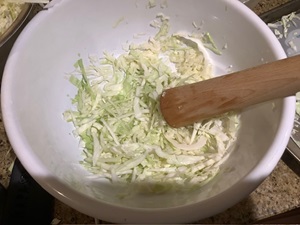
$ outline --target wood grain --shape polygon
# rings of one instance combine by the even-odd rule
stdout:
[[[185,126],[204,119],[219,115],[226,112],[234,110],[239,110],[253,105],[271,100],[293,95],[300,90],[300,55],[284,59],[269,63],[245,70],[214,78],[188,85],[181,86],[166,90],[162,94],[160,100],[160,109],[163,116],[166,121],[170,126],[175,127]]]

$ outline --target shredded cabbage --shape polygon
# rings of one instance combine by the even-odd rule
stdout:
[[[275,23],[269,23],[268,25],[273,31],[278,40],[283,39],[283,38],[286,40],[288,36],[289,30],[292,26],[295,27],[297,26],[296,20],[300,20],[300,19],[299,15],[298,16],[296,12],[291,13],[281,17],[281,19]],[[299,92],[297,93],[296,94],[296,117],[300,116],[300,92]],[[288,42],[289,47],[294,51],[293,54],[299,54],[299,50],[298,50],[296,45],[292,38],[292,40]],[[296,119],[295,121],[295,125],[299,125]],[[292,34],[296,37],[297,33]],[[287,52],[288,55],[290,55],[290,52]],[[279,31],[282,29],[283,33]]]
[[[274,29],[274,32],[278,39],[287,38],[288,32],[291,25],[296,26],[297,26],[294,20],[296,19],[300,20],[300,17],[295,13],[297,12],[293,12],[287,15],[283,16],[282,16],[281,20],[276,22],[277,23],[268,23],[268,25],[269,27]],[[276,28],[281,27],[282,27],[283,31],[283,33],[282,33]]]
[[[21,11],[21,4],[10,3],[6,1],[2,0],[0,0],[0,35],[4,33],[11,25],[15,20]]]
[[[0,0],[0,36],[10,27],[17,18],[21,11],[24,3],[49,3],[49,0]]]
[[[173,128],[167,125],[159,111],[159,97],[164,89],[212,78],[212,65],[202,45],[202,41],[208,39],[206,34],[202,40],[186,35],[169,35],[169,19],[159,13],[154,24],[159,30],[154,37],[150,37],[147,42],[140,44],[131,44],[127,52],[118,56],[105,52],[103,57],[89,56],[89,62],[85,64],[81,58],[75,64],[76,72],[71,74],[70,82],[78,88],[77,94],[72,100],[76,110],[70,109],[64,113],[65,120],[73,123],[75,127],[74,134],[79,137],[83,145],[84,159],[81,164],[99,178],[105,178],[115,183],[139,184],[147,189],[147,192],[160,193],[164,191],[198,187],[202,186],[216,176],[222,163],[227,159],[235,142],[239,125],[239,117],[237,113],[231,112],[219,117],[206,120],[184,128]],[[213,40],[209,36],[209,41]]]

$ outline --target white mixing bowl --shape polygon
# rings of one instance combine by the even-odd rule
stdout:
[[[66,78],[66,73],[73,71],[73,65],[78,58],[78,53],[85,59],[91,54],[100,54],[104,51],[121,52],[123,44],[127,41],[135,41],[134,34],[144,32],[148,35],[153,35],[156,31],[148,25],[160,12],[170,17],[171,32],[182,31],[196,31],[192,23],[201,24],[202,30],[210,33],[219,47],[227,46],[221,56],[211,54],[218,75],[226,73],[229,66],[235,71],[286,57],[282,47],[267,26],[247,7],[237,0],[158,0],[155,7],[149,9],[147,0],[65,0],[56,2],[52,8],[42,11],[32,20],[19,37],[10,54],[3,77],[1,98],[4,122],[9,139],[20,161],[37,182],[47,191],[63,202],[81,212],[106,221],[121,223],[175,223],[192,222],[218,213],[232,206],[250,194],[274,169],[285,149],[292,129],[295,109],[295,96],[258,105],[244,110],[241,116],[241,125],[235,150],[221,168],[221,172],[209,183],[201,189],[187,193],[152,195],[138,195],[123,199],[117,197],[119,191],[106,183],[88,181],[85,177],[89,174],[79,163],[81,159],[81,150],[78,146],[78,140],[72,136],[73,125],[63,119],[62,113],[71,107],[70,96],[74,96],[76,90]]]

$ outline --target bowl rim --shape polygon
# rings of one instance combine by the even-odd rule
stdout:
[[[0,36],[0,47],[2,46],[15,34],[25,21],[29,15],[32,9],[33,5],[27,3],[22,6],[22,9],[17,17],[5,32],[1,35]]]

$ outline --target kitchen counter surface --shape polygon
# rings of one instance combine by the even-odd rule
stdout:
[[[300,177],[296,174],[287,166],[283,160],[280,161],[272,173],[259,187],[246,198],[236,205],[230,208],[224,212],[212,217],[194,223],[217,224],[231,223],[238,224],[252,223],[258,220],[291,210],[300,206]],[[0,114],[0,183],[7,188],[9,182],[12,165],[15,158],[14,153],[6,136],[2,120],[1,113]],[[80,213],[57,200],[55,200],[55,205],[54,216],[60,224],[94,224],[101,221],[95,221],[95,219]],[[253,10],[258,14],[265,12],[275,7],[288,1],[289,0],[262,0],[257,7]]]

